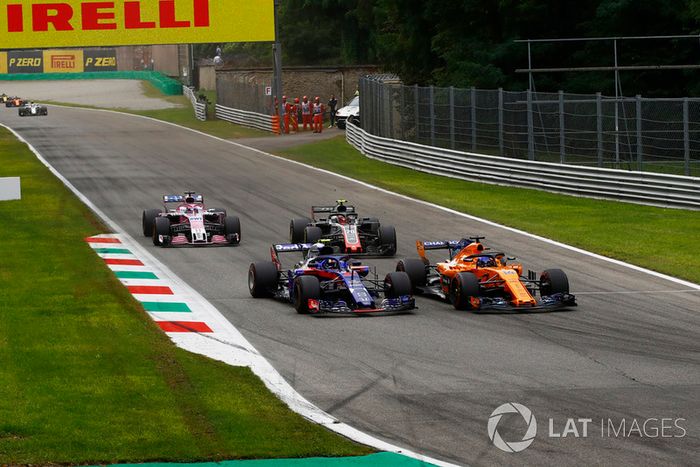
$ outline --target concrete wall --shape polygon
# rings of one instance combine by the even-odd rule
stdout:
[[[216,90],[216,70],[214,65],[205,65],[199,64],[199,89],[206,90]]]
[[[288,67],[283,69],[283,80],[284,86],[283,93],[291,99],[307,95],[310,99],[316,96],[321,97],[322,102],[327,102],[331,94],[335,95],[342,107],[354,94],[358,87],[360,77],[370,74],[375,74],[379,72],[379,67],[371,65],[352,67]],[[272,69],[220,69],[216,69],[217,89],[224,89],[227,82],[245,82],[255,85],[262,85],[269,86],[272,79]],[[226,106],[226,102],[220,102]]]
[[[180,77],[182,70],[182,66],[187,66],[187,62],[181,66],[180,61],[178,45],[155,45],[151,46],[131,46],[117,47],[117,53],[118,67],[119,71],[152,70],[159,71],[169,76],[176,77]]]

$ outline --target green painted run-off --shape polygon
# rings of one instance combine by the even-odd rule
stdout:
[[[332,458],[277,459],[261,460],[249,460],[200,463],[162,463],[140,464],[116,464],[112,467],[426,467],[435,465],[393,453],[382,452],[375,454],[358,457]]]
[[[131,254],[131,251],[127,249],[117,248],[95,248],[94,251],[98,254]]]
[[[155,274],[150,272],[130,271],[115,271],[115,275],[120,279],[159,279]]]
[[[192,311],[185,303],[171,302],[141,302],[145,310],[149,312],[177,312],[188,313]]]

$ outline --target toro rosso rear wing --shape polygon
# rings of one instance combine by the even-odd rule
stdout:
[[[270,249],[272,262],[276,264],[279,270],[281,270],[281,262],[279,258],[279,253],[286,253],[299,252],[306,253],[315,244],[307,243],[300,243],[298,244],[273,244]]]

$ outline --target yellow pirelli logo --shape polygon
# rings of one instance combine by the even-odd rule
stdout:
[[[274,41],[274,0],[123,0],[119,1],[51,0],[9,0],[0,4],[0,30],[0,43],[4,49],[120,45]]]
[[[51,50],[43,52],[44,72],[49,73],[54,73],[58,72],[63,73],[78,73],[84,71],[83,52],[82,50]]]

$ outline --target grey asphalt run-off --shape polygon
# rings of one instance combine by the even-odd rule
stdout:
[[[179,106],[160,98],[145,96],[143,81],[123,79],[106,79],[104,80],[62,80],[18,81],[0,81],[0,93],[38,102],[47,101],[106,108],[138,110],[156,110],[177,107]]]
[[[17,131],[86,196],[159,259],[214,304],[235,325],[302,395],[343,421],[376,436],[445,460],[474,465],[526,464],[531,465],[679,465],[696,463],[700,445],[700,293],[675,283],[460,216],[169,125],[126,115],[66,108],[51,108],[48,118],[19,119],[15,111],[0,111],[0,120]],[[330,203],[339,198],[349,199],[363,214],[397,226],[400,256],[415,256],[415,239],[454,239],[473,234],[485,235],[489,246],[516,256],[529,269],[563,268],[567,273],[580,305],[571,311],[526,314],[461,312],[435,300],[418,297],[418,310],[411,315],[357,319],[317,319],[296,314],[291,305],[251,298],[246,287],[248,263],[268,259],[270,243],[286,240],[290,218],[306,215],[313,203]],[[141,235],[141,210],[159,207],[160,195],[192,189],[203,192],[210,206],[223,207],[242,218],[243,242],[236,248],[159,249]],[[538,421],[539,431],[534,443],[522,453],[508,454],[495,449],[487,436],[487,421],[493,409],[509,401],[529,406]],[[560,434],[568,418],[592,418],[587,438],[549,438],[548,419]],[[504,416],[498,429],[504,440],[517,441],[525,434],[525,423],[514,416]],[[661,419],[679,419],[686,436],[662,438]],[[658,436],[629,434],[630,425],[657,418]],[[626,436],[609,436],[607,424],[601,432],[600,420],[611,419],[617,428],[626,420]],[[394,269],[395,259],[367,259],[382,275]],[[538,216],[537,206],[522,200],[522,209]],[[674,427],[663,434],[678,436],[684,433]]]

